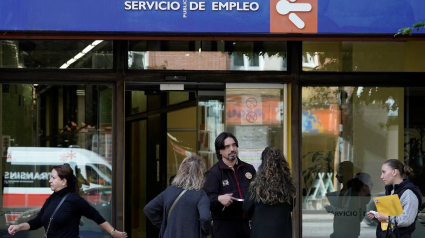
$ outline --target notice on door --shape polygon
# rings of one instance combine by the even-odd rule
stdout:
[[[251,95],[247,96],[242,96],[241,101],[242,99],[241,106],[242,104],[241,120],[241,124],[244,125],[262,125],[262,99],[260,95]]]
[[[257,169],[261,163],[261,154],[266,147],[270,145],[269,140],[269,126],[254,126],[243,125],[239,126],[235,126],[235,135],[238,139],[239,149],[239,156],[242,161],[249,163],[254,166],[255,169]]]
[[[237,139],[238,137],[239,150],[248,149],[257,149],[262,151],[263,150],[268,146],[269,146],[268,140],[269,136],[268,133],[269,131],[268,126],[235,126],[235,135]]]

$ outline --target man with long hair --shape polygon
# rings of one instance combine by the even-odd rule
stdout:
[[[213,221],[213,238],[250,238],[250,233],[249,221],[242,211],[242,202],[249,188],[249,184],[255,176],[256,172],[253,166],[238,159],[238,141],[231,133],[223,132],[215,139],[215,148],[217,156],[219,160],[206,174],[206,181],[204,185],[204,189],[208,196],[210,201],[211,212]]]

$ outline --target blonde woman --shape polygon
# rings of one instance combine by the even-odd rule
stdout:
[[[204,176],[205,166],[203,158],[196,156],[191,156],[184,159],[171,185],[164,191],[146,205],[144,209],[145,214],[154,225],[160,229],[160,233],[159,237],[166,238],[194,238],[208,236],[211,230],[211,220],[209,200],[205,192],[201,189],[204,182]]]
[[[263,152],[261,156],[262,162],[255,178],[251,184],[243,205],[243,209],[248,217],[252,219],[251,226],[251,238],[292,238],[292,232],[291,213],[293,206],[293,201],[295,197],[296,191],[290,172],[289,164],[288,163],[279,149],[272,147],[267,147]]]

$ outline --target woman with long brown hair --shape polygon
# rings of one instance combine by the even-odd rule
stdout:
[[[211,230],[211,220],[209,200],[205,192],[201,189],[204,183],[205,162],[202,157],[196,155],[185,158],[180,166],[178,171],[170,186],[145,206],[144,211],[146,215],[153,224],[160,229],[159,237],[166,238],[198,238],[208,236]]]
[[[51,172],[49,183],[50,187],[53,192],[46,201],[37,216],[37,217],[31,220],[26,223],[22,223],[18,225],[11,225],[8,230],[9,234],[14,235],[18,232],[24,230],[36,230],[43,226],[45,229],[45,233],[44,237],[55,238],[61,238],[66,237],[75,238],[79,237],[79,227],[81,216],[84,216],[94,221],[100,226],[114,237],[127,237],[126,232],[121,232],[112,227],[90,204],[79,195],[79,189],[77,177],[73,174],[73,170],[68,164],[62,165],[54,166]]]
[[[267,147],[262,153],[261,158],[262,162],[254,181],[250,184],[250,188],[243,205],[243,209],[251,219],[251,238],[260,238],[264,237],[271,238],[292,238],[292,232],[291,212],[293,208],[293,203],[296,193],[296,189],[291,177],[289,165],[279,149],[272,147]]]

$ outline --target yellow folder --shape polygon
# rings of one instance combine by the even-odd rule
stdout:
[[[403,209],[399,198],[398,195],[394,194],[396,195],[383,196],[379,197],[374,197],[373,199],[377,209],[378,213],[380,213],[387,216],[398,216],[402,214],[403,213]],[[381,225],[381,229],[385,231],[386,229],[387,231],[388,223],[386,222],[382,222]]]

